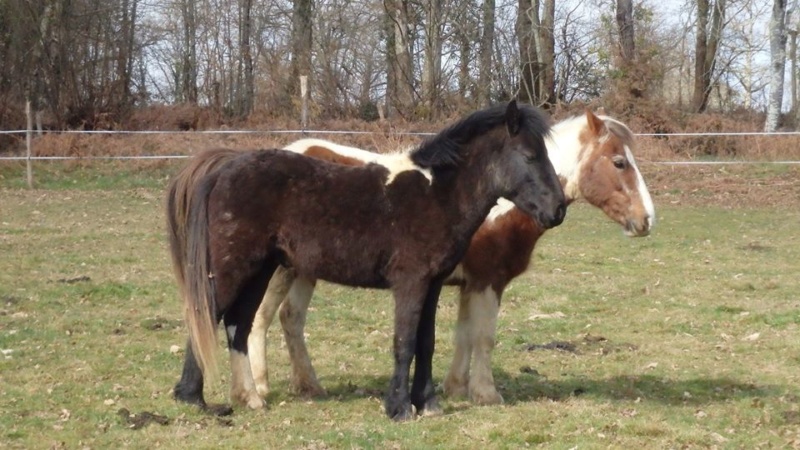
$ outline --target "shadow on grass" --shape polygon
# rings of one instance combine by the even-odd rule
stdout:
[[[592,379],[581,377],[566,377],[556,380],[523,373],[517,376],[513,376],[506,372],[495,370],[495,380],[506,404],[513,405],[517,403],[540,400],[564,401],[576,397],[604,398],[616,400],[636,400],[658,402],[671,405],[704,404],[747,398],[758,398],[775,397],[783,395],[789,390],[789,386],[771,385],[758,385],[729,378],[698,378],[682,380],[676,380],[650,375],[630,375],[599,379]],[[370,397],[383,398],[389,383],[389,377],[364,375],[347,378],[337,377],[333,380],[320,380],[329,394],[315,400],[343,402],[359,400]],[[442,380],[434,379],[437,384]],[[440,399],[445,397],[439,392]]]
[[[556,380],[523,373],[517,376],[512,376],[506,372],[495,372],[495,381],[507,404],[543,399],[558,401],[583,396],[621,400],[631,400],[654,401],[672,405],[703,404],[746,398],[759,398],[783,395],[789,388],[785,386],[771,385],[759,385],[727,378],[668,379],[660,376],[648,375],[627,375],[601,379],[592,379],[581,377],[566,377]]]

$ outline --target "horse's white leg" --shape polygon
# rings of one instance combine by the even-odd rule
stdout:
[[[500,296],[490,287],[480,292],[473,292],[469,303],[472,334],[473,365],[469,382],[469,392],[470,398],[474,403],[483,405],[494,404],[499,404],[503,402],[502,396],[497,392],[492,374],[491,353],[495,345],[495,337]]]
[[[269,391],[269,381],[266,351],[268,330],[280,305],[283,301],[291,287],[294,277],[294,271],[279,266],[269,283],[267,290],[255,316],[247,344],[250,364],[256,390],[260,396],[266,397]]]
[[[258,393],[254,384],[249,361],[248,355],[236,350],[230,350],[231,380],[230,398],[233,403],[243,404],[252,409],[262,409],[266,404],[264,400]]]
[[[291,383],[296,393],[306,396],[322,396],[327,393],[318,381],[305,344],[304,331],[308,307],[315,287],[315,281],[302,277],[297,277],[292,284],[287,299],[283,304],[280,314],[280,318],[292,366],[292,376]]]
[[[458,316],[456,325],[454,343],[455,347],[453,359],[448,373],[443,384],[443,389],[446,396],[453,397],[467,397],[468,391],[470,360],[472,352],[472,322],[470,319],[470,296],[465,287],[461,286],[460,293],[458,311]]]

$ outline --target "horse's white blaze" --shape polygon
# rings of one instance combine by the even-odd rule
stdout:
[[[636,164],[634,157],[628,146],[626,144],[624,147],[626,155],[637,176],[637,188],[645,209],[649,217],[649,226],[651,227],[655,224],[656,218],[654,204],[648,190],[642,175]]]
[[[389,172],[385,185],[389,186],[399,174],[408,171],[418,171],[432,184],[432,175],[429,170],[418,166],[410,159],[408,151],[386,154],[380,154],[357,148],[342,145],[319,139],[310,138],[296,141],[283,148],[296,153],[304,153],[308,148],[316,146],[329,149],[333,152],[346,157],[362,161],[368,164],[372,163],[380,165],[386,168]]]

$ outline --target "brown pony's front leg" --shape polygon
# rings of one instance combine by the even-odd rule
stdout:
[[[416,348],[416,341],[418,328],[427,290],[427,283],[421,283],[416,285],[399,287],[393,290],[395,302],[395,329],[393,342],[395,365],[393,374],[385,401],[385,410],[387,415],[395,421],[403,421],[413,419],[414,414],[409,393],[409,377],[411,364]]]
[[[435,387],[432,377],[432,360],[435,344],[435,319],[438,301],[442,285],[442,281],[432,282],[428,290],[421,314],[417,334],[415,357],[415,371],[410,395],[412,403],[420,414],[430,416],[442,414],[442,409],[435,394]]]

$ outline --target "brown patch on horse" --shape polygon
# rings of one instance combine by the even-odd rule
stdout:
[[[363,166],[366,164],[364,161],[339,154],[328,148],[316,145],[309,147],[303,154],[307,156],[332,163],[350,166]]]
[[[501,293],[505,287],[512,279],[525,271],[530,263],[530,256],[538,239],[544,234],[545,230],[532,219],[517,208],[512,209],[492,220],[485,221],[474,235],[463,261],[465,272],[469,274],[471,284],[470,288],[477,291],[484,290],[490,285],[497,293]]]

